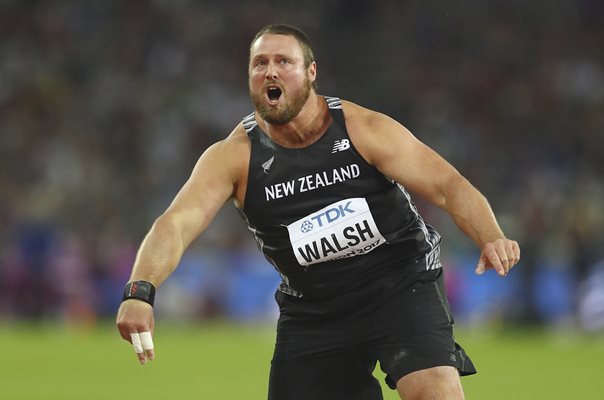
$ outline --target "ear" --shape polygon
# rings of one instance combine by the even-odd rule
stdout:
[[[308,69],[308,74],[310,82],[312,83],[316,80],[317,72],[317,67],[316,62],[313,61],[309,66]]]

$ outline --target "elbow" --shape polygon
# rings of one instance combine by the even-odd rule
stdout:
[[[168,213],[162,213],[154,222],[149,233],[149,235],[159,239],[165,243],[170,243],[178,249],[183,248],[183,238],[181,230],[174,216]]]
[[[446,180],[439,198],[440,203],[437,205],[441,208],[448,211],[452,207],[458,206],[459,200],[467,197],[470,192],[478,192],[467,179],[456,171]]]
[[[177,245],[180,250],[184,251],[193,240],[200,235],[207,225],[205,214],[197,210],[188,210],[187,212],[168,210],[158,217],[154,222],[152,230],[158,231],[165,240],[169,240]]]
[[[168,232],[176,230],[176,225],[173,216],[166,212],[165,212],[156,218],[153,224],[151,229],[157,231]]]

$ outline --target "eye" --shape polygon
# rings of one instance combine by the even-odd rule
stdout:
[[[280,63],[283,64],[290,64],[290,60],[285,58],[284,58],[280,60]]]
[[[257,66],[262,66],[266,64],[266,61],[262,59],[260,59],[255,62],[254,66],[259,67]]]

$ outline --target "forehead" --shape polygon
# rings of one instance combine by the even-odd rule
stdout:
[[[302,50],[296,38],[288,35],[264,34],[254,42],[250,50],[251,59],[257,56],[268,56],[276,54],[302,58]]]

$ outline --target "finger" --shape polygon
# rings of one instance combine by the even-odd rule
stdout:
[[[131,330],[126,322],[118,313],[117,321],[116,319],[116,325],[119,333],[122,338],[126,341],[131,342],[130,332]]]
[[[132,332],[134,333],[130,333],[131,341],[134,350],[138,357],[139,361],[141,364],[145,364],[147,359],[144,351],[140,335],[138,332]]]
[[[475,269],[475,273],[478,275],[483,275],[486,269],[485,260],[484,261],[483,256],[481,253],[481,256]]]
[[[486,246],[484,251],[487,259],[491,265],[501,277],[506,275],[506,271],[501,261],[498,253],[493,244],[490,244]]]
[[[141,332],[140,335],[142,347],[145,353],[149,360],[153,360],[154,358],[154,348],[152,336],[151,332],[147,331],[145,332]]]
[[[514,256],[514,264],[516,264],[519,262],[520,258],[520,248],[518,242],[514,241],[512,241],[512,249]]]
[[[505,245],[500,245],[495,248],[495,250],[496,254],[503,269],[505,276],[509,272],[510,266],[510,261],[508,257]]]
[[[506,270],[506,274],[518,263],[519,259],[519,247],[517,242],[510,240],[506,240],[505,245],[505,250],[506,256],[508,260],[508,264]],[[505,268],[505,263],[502,262]]]
[[[508,261],[508,274],[510,269],[511,270],[517,262],[517,260],[514,249],[513,241],[511,240],[506,240],[505,248]]]
[[[142,345],[141,338],[138,332],[132,332],[134,333],[130,333],[131,341],[134,351],[138,354],[143,353],[143,349]]]
[[[129,332],[128,331],[128,330],[120,328],[119,331],[120,336],[126,341],[130,343],[132,343],[132,340]]]

